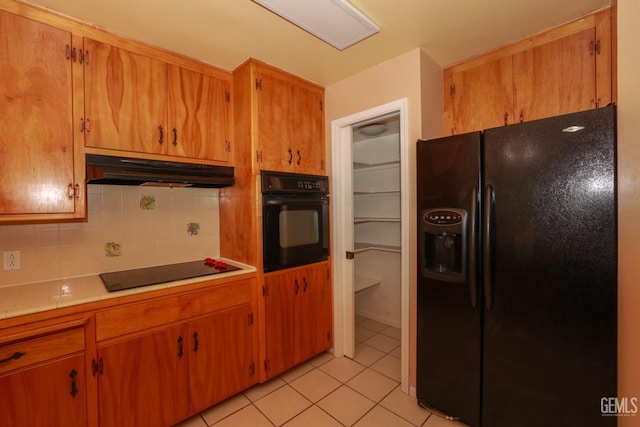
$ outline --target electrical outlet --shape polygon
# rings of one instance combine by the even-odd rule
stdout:
[[[3,251],[3,269],[6,271],[13,270],[17,270],[21,269],[21,253],[18,249],[13,251]]]

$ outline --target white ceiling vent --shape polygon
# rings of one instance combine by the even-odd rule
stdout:
[[[346,0],[252,0],[338,49],[342,50],[380,31],[379,27]]]

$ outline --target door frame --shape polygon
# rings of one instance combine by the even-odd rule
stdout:
[[[401,278],[400,282],[401,302],[401,390],[408,394],[409,390],[410,343],[409,336],[410,320],[409,315],[410,229],[410,198],[409,139],[408,98],[404,98],[331,121],[331,141],[332,177],[331,183],[332,213],[332,243],[334,310],[334,356],[339,357],[345,356],[353,359],[355,352],[355,334],[354,330],[355,314],[354,275],[353,262],[345,257],[346,251],[353,251],[353,200],[352,179],[353,175],[352,152],[352,125],[395,113],[399,113],[400,137],[401,232]]]

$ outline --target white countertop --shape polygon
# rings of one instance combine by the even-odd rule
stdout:
[[[35,283],[12,285],[0,287],[0,320],[49,310],[125,296],[196,283],[214,279],[219,279],[257,271],[254,267],[233,261],[229,262],[241,268],[230,272],[152,285],[113,292],[108,292],[97,274],[84,276],[65,278]]]

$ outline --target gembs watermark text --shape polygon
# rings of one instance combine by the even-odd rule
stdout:
[[[601,416],[635,416],[638,412],[638,397],[624,397],[620,398],[616,397],[602,397],[600,404]]]

